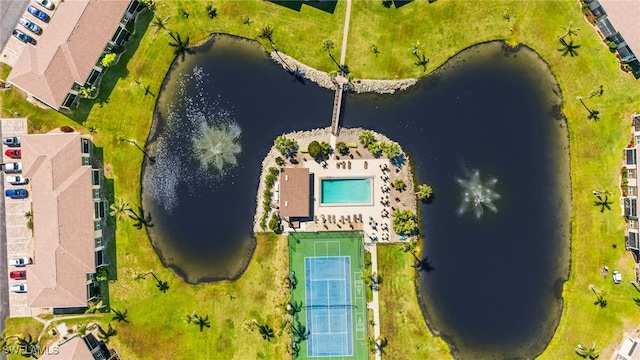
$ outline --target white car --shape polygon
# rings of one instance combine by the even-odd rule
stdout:
[[[37,3],[43,7],[49,10],[53,10],[54,6],[53,2],[50,0],[36,0]]]
[[[18,267],[22,267],[32,263],[30,262],[32,262],[30,257],[17,257],[19,258],[14,258],[10,259],[9,264],[9,265]]]
[[[6,173],[14,173],[21,172],[22,170],[22,163],[20,162],[12,162],[8,163],[5,163],[4,165],[4,169]]]
[[[27,292],[27,284],[14,284],[10,286],[10,290],[13,292],[19,293],[23,293]]]
[[[6,181],[11,184],[14,185],[23,185],[28,183],[27,179],[26,179],[20,175],[15,175],[17,176],[6,176]]]

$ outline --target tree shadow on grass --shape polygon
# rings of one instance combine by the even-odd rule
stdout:
[[[98,94],[95,99],[81,99],[77,108],[72,112],[66,115],[72,120],[78,123],[83,124],[87,119],[91,111],[96,104],[101,107],[109,103],[110,96],[120,79],[128,78],[129,72],[127,66],[129,62],[139,47],[141,40],[153,18],[153,12],[146,10],[136,16],[135,25],[135,32],[131,34],[130,39],[124,44],[125,48],[124,52],[120,56],[118,62],[106,70],[100,81],[100,85]]]

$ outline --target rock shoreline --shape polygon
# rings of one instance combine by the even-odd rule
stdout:
[[[287,70],[293,72],[302,77],[317,84],[322,87],[333,90],[337,90],[337,84],[333,78],[327,73],[308,66],[285,54],[273,51],[269,54],[273,60]],[[418,80],[413,78],[394,80],[380,80],[358,79],[354,82],[347,83],[344,88],[347,91],[358,93],[365,93],[392,94],[400,90],[405,90],[416,84]]]

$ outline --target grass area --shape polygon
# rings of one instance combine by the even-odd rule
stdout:
[[[388,344],[384,350],[390,359],[446,359],[451,358],[448,347],[444,340],[432,334],[427,327],[418,304],[415,289],[415,270],[412,266],[415,259],[408,253],[403,252],[400,245],[381,244],[377,246],[378,271],[384,280],[379,289],[381,336],[387,338]]]
[[[455,53],[478,42],[499,39],[515,44],[526,44],[539,53],[557,77],[564,96],[563,110],[569,126],[572,187],[572,236],[571,275],[563,290],[564,310],[557,332],[541,359],[573,358],[575,344],[596,342],[606,359],[624,331],[638,326],[633,320],[638,310],[631,297],[640,297],[626,281],[633,278],[633,264],[622,243],[624,223],[617,210],[601,213],[593,204],[593,188],[617,191],[622,147],[628,142],[630,114],[639,110],[633,100],[640,98],[638,82],[618,69],[617,61],[582,17],[579,1],[485,1],[476,4],[443,0],[430,4],[426,1],[414,1],[398,9],[386,9],[377,1],[353,1],[347,63],[355,78],[393,78],[420,77],[434,70]],[[111,305],[118,309],[129,309],[131,324],[116,324],[119,334],[111,341],[124,358],[211,358],[212,354],[225,359],[283,358],[289,341],[284,332],[284,312],[278,306],[286,300],[286,287],[281,284],[288,271],[286,240],[273,237],[259,236],[257,250],[246,274],[238,282],[193,286],[186,285],[161,265],[144,232],[134,228],[129,220],[117,222],[116,253],[119,266],[116,281],[111,284]],[[104,150],[105,174],[114,181],[113,192],[136,207],[140,200],[139,177],[143,155],[133,146],[117,141],[119,135],[143,144],[150,128],[156,97],[148,95],[138,81],[157,95],[163,78],[174,58],[169,35],[163,31],[155,32],[150,11],[140,15],[127,52],[103,79],[97,101],[83,100],[77,112],[70,116],[30,105],[16,89],[0,92],[2,116],[28,116],[33,131],[42,132],[66,124],[86,133],[88,125],[97,128],[93,141]],[[161,19],[171,16],[166,28],[190,38],[192,45],[206,38],[210,33],[223,32],[256,39],[258,29],[268,24],[274,28],[273,40],[278,49],[311,66],[328,72],[336,67],[321,45],[326,38],[335,42],[334,56],[339,57],[346,1],[338,1],[333,13],[302,4],[299,11],[267,1],[221,1],[215,1],[219,16],[209,20],[203,2],[157,1],[156,10]],[[414,298],[405,295],[414,291],[410,258],[391,247],[379,249],[379,265],[385,281],[381,289],[383,308],[394,309],[391,299],[396,298],[404,311],[398,320],[383,312],[382,329],[389,342],[388,353],[406,354],[406,358],[417,358],[412,354],[446,353],[446,346],[427,331]],[[557,36],[570,21],[582,29],[576,37],[578,57],[561,57]],[[210,316],[211,328],[200,333],[196,327],[184,325],[183,317],[194,310]],[[278,336],[269,344],[246,324],[253,319],[272,324]],[[134,275],[151,269],[171,286],[167,293],[158,292],[152,281],[134,282]],[[600,121],[587,120],[588,113],[576,99],[603,85],[604,95],[586,100],[591,109],[600,110]],[[609,278],[601,278],[599,270],[604,264],[622,271],[624,284],[613,287]],[[424,46],[420,51],[430,60],[424,73],[416,64],[409,48],[418,40]],[[589,284],[606,291],[607,308],[596,307]],[[13,333],[20,325],[11,318],[6,325]],[[381,50],[377,57],[371,50],[373,43]],[[384,295],[386,291],[397,291],[398,297]],[[243,23],[243,14],[251,21],[249,25]],[[0,75],[5,75],[7,67],[0,67]],[[179,10],[191,14],[186,19]],[[267,40],[258,39],[269,49]]]
[[[350,310],[352,318],[351,330],[352,338],[352,349],[353,359],[365,359],[368,353],[367,340],[367,315],[364,288],[364,282],[361,278],[364,271],[364,250],[361,232],[317,232],[313,233],[297,233],[289,236],[289,246],[290,270],[295,273],[297,284],[291,291],[292,304],[302,304],[302,310],[294,315],[294,325],[300,324],[311,331],[306,307],[315,305],[321,308],[312,308],[314,316],[326,316],[325,326],[331,328],[332,319],[336,319],[336,314],[331,318],[331,311],[324,306],[340,305],[340,299],[338,304],[334,301],[316,296],[314,290],[309,289],[306,276],[307,266],[306,262],[308,257],[339,256],[349,256],[349,269],[336,269],[336,274],[330,273],[333,268],[324,268],[320,270],[321,265],[327,267],[319,262],[317,266],[318,272],[311,275],[323,278],[335,278],[344,274],[342,270],[350,272],[351,290],[351,303],[354,307]],[[317,338],[320,344],[315,346],[329,346],[339,341],[344,346],[344,338],[339,337],[327,344],[332,339],[321,336]],[[312,340],[300,341],[300,351],[297,359],[307,359],[308,346]],[[323,330],[318,328],[321,324],[317,322],[315,332],[331,332],[331,330]],[[310,302],[307,302],[307,295],[312,290]],[[334,282],[325,284],[332,287],[337,284]],[[315,358],[322,355],[317,353],[309,358]],[[334,268],[343,266],[335,263]],[[325,283],[319,283],[324,287]]]

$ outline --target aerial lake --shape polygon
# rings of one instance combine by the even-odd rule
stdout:
[[[430,269],[419,273],[416,292],[429,327],[445,338],[457,359],[530,359],[541,353],[550,341],[562,311],[561,289],[569,270],[571,196],[567,128],[560,111],[561,95],[558,85],[545,63],[531,50],[525,47],[514,49],[496,41],[467,49],[411,89],[391,95],[345,94],[341,126],[370,128],[400,143],[412,161],[418,182],[433,185],[435,200],[420,207],[424,255],[428,257]],[[301,82],[272,62],[258,43],[226,36],[217,36],[173,64],[159,97],[148,148],[158,161],[144,166],[143,199],[145,210],[152,213],[155,226],[147,229],[153,245],[164,264],[190,283],[238,279],[247,267],[256,245],[252,231],[261,162],[278,134],[330,126],[334,93],[308,81]],[[495,212],[487,207],[481,216],[460,210],[464,195],[462,184],[477,171],[482,182],[493,182]],[[207,167],[202,165],[202,155],[195,150],[194,141],[202,138],[204,128],[214,129],[206,135],[222,144],[218,164]]]

